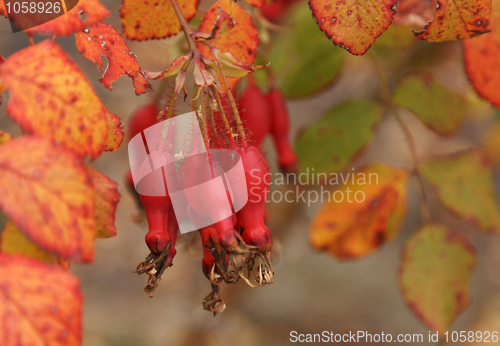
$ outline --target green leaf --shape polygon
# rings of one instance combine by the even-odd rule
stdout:
[[[295,150],[299,160],[301,171],[312,173],[313,167],[316,173],[331,173],[338,172],[347,167],[365,147],[372,136],[374,128],[380,118],[383,109],[377,102],[358,100],[351,100],[331,110],[320,120],[305,130],[296,142]]]
[[[470,293],[469,284],[471,276],[476,264],[475,252],[465,236],[437,224],[427,224],[421,229],[406,243],[400,268],[400,284],[405,300],[419,319],[431,329],[436,330],[442,333],[447,331],[456,318],[466,307],[470,301]]]
[[[319,91],[330,85],[338,76],[343,64],[346,54],[343,50],[333,45],[324,34],[320,31],[315,23],[307,6],[300,6],[291,14],[289,23],[294,27],[279,35],[273,43],[270,59],[271,65],[281,82],[280,86],[282,91],[287,98],[296,97],[304,97]]]
[[[440,135],[446,136],[456,133],[462,123],[467,111],[465,99],[450,89],[437,82],[431,73],[420,72],[409,75],[401,81],[396,90],[394,96],[394,102],[399,105],[407,109],[417,116],[428,128]]]
[[[471,151],[450,157],[432,161],[426,163],[420,168],[423,175],[431,184],[436,191],[444,206],[455,215],[465,220],[473,223],[480,229],[487,232],[498,232],[500,228],[500,214],[496,198],[492,174],[488,160],[481,152]]]

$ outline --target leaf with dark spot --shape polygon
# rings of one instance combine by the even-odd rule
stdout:
[[[380,248],[383,244],[392,240],[398,233],[406,214],[407,208],[407,188],[409,175],[406,170],[391,167],[381,164],[374,164],[357,171],[343,175],[347,184],[337,190],[329,191],[329,200],[321,210],[314,218],[309,229],[309,239],[313,248],[326,252],[340,259],[352,259],[366,256]],[[329,181],[331,186],[333,176],[329,175]],[[323,199],[326,194],[322,193]]]
[[[390,25],[396,12],[397,0],[359,0],[355,1],[321,0],[309,0],[309,5],[316,21],[320,28],[334,44],[344,48],[352,54],[357,55],[363,55],[373,43],[377,37],[381,35]]]
[[[434,20],[430,22],[420,31],[414,34],[419,38],[431,42],[439,42],[451,40],[459,40],[468,39],[486,33],[490,32],[491,0],[479,0],[475,1],[463,0],[438,0]]]

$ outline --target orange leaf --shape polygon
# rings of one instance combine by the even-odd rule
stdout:
[[[105,56],[109,60],[109,65],[100,81],[107,89],[112,90],[111,83],[118,79],[121,75],[126,74],[133,79],[134,88],[137,96],[150,90],[151,86],[144,77],[134,56],[119,33],[111,25],[103,23],[98,23],[93,26],[81,32],[76,33],[76,45],[82,55],[97,64],[100,72],[103,73],[103,69],[101,56]]]
[[[22,255],[52,264],[58,264],[65,269],[68,270],[71,264],[71,262],[60,257],[47,252],[38,245],[30,240],[9,220],[0,234],[0,252],[5,254],[14,255]]]
[[[120,128],[121,120],[109,112],[99,99],[81,71],[58,45],[46,39],[40,43],[21,50],[9,57],[0,67],[0,77],[10,91],[10,100],[7,106],[7,111],[26,133],[42,135],[50,138],[72,150],[82,157],[88,156],[95,159],[104,149],[113,150],[117,148],[123,139],[123,133]]]
[[[437,5],[437,0],[398,0],[398,9],[397,13],[394,17],[394,24],[400,24],[409,26],[419,30],[425,26],[426,24],[434,19],[434,17]]]
[[[110,12],[97,0],[79,0],[77,5],[61,17],[57,18],[46,23],[24,31],[29,35],[36,34],[48,34],[53,35],[66,36],[82,30],[86,27],[91,26],[109,16]]]
[[[459,40],[471,38],[486,33],[490,32],[491,0],[480,0],[476,1],[462,0],[439,0],[435,15],[435,19],[427,24],[420,32],[414,34],[419,38],[431,42],[440,42],[450,40]]]
[[[56,266],[45,264],[36,260],[20,256],[11,256],[0,254],[0,318],[2,325],[0,332],[0,338],[3,346],[49,345],[54,346],[77,346],[81,345],[82,334],[81,330],[82,320],[82,298],[79,281],[74,275]]]
[[[212,29],[219,15],[219,7],[233,18],[235,22],[235,26],[229,31],[219,38],[210,43],[223,52],[230,52],[239,60],[244,63],[249,65],[253,63],[255,58],[258,44],[258,33],[250,16],[241,6],[230,0],[218,0],[205,14],[199,28],[199,32],[211,32]],[[210,48],[198,42],[198,48],[203,55],[212,60],[215,60]],[[238,78],[229,78],[231,87],[238,81]]]
[[[316,21],[320,28],[334,44],[344,48],[352,54],[357,55],[363,55],[374,42],[390,25],[396,12],[396,0],[367,0],[349,1],[327,0],[309,0],[309,5]]]
[[[94,185],[95,197],[95,209],[96,231],[96,238],[104,238],[116,236],[115,215],[116,209],[120,196],[117,187],[117,183],[113,181],[100,171],[91,166],[86,164],[85,167]]]
[[[123,140],[124,135],[123,130],[123,124],[120,118],[119,118],[108,110],[103,104],[102,107],[102,112],[105,113],[106,118],[107,136],[106,143],[104,149],[106,151],[112,151],[117,150],[120,146]]]
[[[463,41],[465,69],[469,79],[479,95],[497,107],[500,107],[500,95],[498,91],[500,88],[500,70],[491,67],[500,65],[500,2],[493,2],[491,18],[491,34],[482,35],[472,39]]]
[[[159,39],[169,37],[176,34],[180,31],[181,27],[169,0],[159,0],[155,1],[143,0],[123,0],[120,10],[121,20],[123,27],[123,33],[127,38],[140,41],[151,39]],[[188,21],[194,17],[200,0],[178,0],[179,5],[184,15]]]
[[[330,184],[338,184],[331,179],[346,180],[347,184],[329,194],[329,201],[315,217],[310,227],[309,234],[311,245],[316,249],[326,251],[340,259],[348,259],[364,257],[376,250],[385,243],[391,241],[398,233],[407,209],[407,197],[408,171],[379,164],[374,164],[359,171],[340,175],[330,174],[329,180]]]
[[[94,218],[95,200],[92,182],[81,161],[72,153],[44,138],[27,136],[21,137],[0,145],[0,207],[4,213],[8,217],[33,241],[40,245],[43,249],[69,259],[86,262],[92,262],[94,257],[95,220]]]

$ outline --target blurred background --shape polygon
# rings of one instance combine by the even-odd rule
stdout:
[[[142,291],[147,279],[133,273],[134,267],[150,253],[143,241],[148,225],[133,222],[138,212],[134,200],[124,185],[124,175],[129,166],[126,140],[118,151],[104,154],[92,164],[119,183],[122,196],[116,215],[117,237],[96,241],[96,261],[90,265],[73,264],[70,270],[81,278],[84,297],[84,346],[243,345],[289,345],[290,332],[307,333],[365,331],[372,333],[410,334],[422,333],[426,346],[428,330],[404,303],[397,281],[402,245],[419,228],[421,223],[416,182],[412,180],[410,185],[408,214],[397,238],[374,254],[361,260],[340,262],[327,255],[313,251],[308,244],[308,224],[322,205],[269,203],[269,224],[274,240],[274,284],[253,289],[242,283],[222,286],[222,297],[227,306],[226,311],[214,317],[202,308],[203,297],[210,292],[210,284],[201,271],[201,242],[196,232],[180,236],[178,252],[173,266],[167,270],[153,298]],[[396,57],[413,56],[411,64],[398,70],[398,75],[420,67],[432,71],[443,84],[458,91],[470,99],[469,116],[458,134],[444,141],[429,131],[410,114],[403,114],[416,140],[419,156],[422,160],[439,154],[481,145],[498,117],[497,111],[474,95],[464,74],[460,42],[435,44],[417,42],[405,51],[398,51]],[[460,331],[479,330],[500,331],[500,237],[481,233],[440,210],[437,202],[431,197],[433,220],[440,220],[465,234],[476,248],[478,257],[477,268],[472,278],[472,304],[458,319],[452,329]],[[329,109],[347,99],[378,97],[378,80],[370,58],[346,55],[345,65],[335,83],[314,96],[288,102],[292,126],[292,140],[305,127],[319,119]],[[100,76],[95,64],[79,55],[73,36],[56,38],[58,42],[82,69],[105,105],[125,122],[134,110],[153,99],[153,93],[135,97],[130,78],[122,76],[114,85],[112,93],[99,83]],[[355,166],[368,162],[379,161],[402,167],[411,167],[411,158],[404,135],[391,117],[380,122],[369,149]],[[177,53],[177,43],[183,37],[175,37],[170,39],[140,42],[126,41],[142,68],[153,71],[165,69]],[[5,58],[28,45],[28,38],[22,33],[10,34],[0,29],[0,52]],[[10,119],[4,110],[9,97],[4,94],[4,103],[0,108],[0,129],[18,135],[21,130]],[[100,0],[112,13],[106,21],[121,31],[118,0]],[[265,144],[266,157],[272,169],[276,171],[275,154],[269,138]],[[213,2],[205,0],[199,9],[202,13]],[[389,62],[384,68],[390,78],[392,69]],[[389,55],[394,54],[381,47],[378,53]],[[497,169],[495,179],[500,182]]]

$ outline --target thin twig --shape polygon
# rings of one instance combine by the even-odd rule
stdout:
[[[427,196],[422,176],[420,171],[420,167],[415,140],[409,128],[395,108],[394,108],[387,78],[381,66],[375,56],[369,54],[375,68],[377,74],[379,78],[381,98],[386,107],[390,109],[403,132],[407,140],[413,163],[413,171],[418,181],[419,185],[420,205],[422,218],[427,222],[430,221],[430,210]]]
[[[191,37],[191,33],[193,32],[189,26],[189,25],[177,1],[178,0],[170,0],[171,3],[178,20],[184,33],[185,33],[186,39],[190,48],[193,52],[193,54],[195,58],[200,56],[200,53],[195,43]]]
[[[422,176],[420,172],[420,168],[416,145],[413,137],[409,128],[405,122],[399,114],[395,109],[391,107],[391,110],[397,121],[404,133],[407,139],[413,162],[413,171],[418,181],[420,189],[419,188],[421,202],[420,204],[422,217],[426,222],[430,222],[430,210],[423,180]]]

